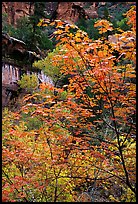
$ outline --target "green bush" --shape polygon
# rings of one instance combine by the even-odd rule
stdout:
[[[42,122],[41,120],[38,116],[32,117],[31,118],[30,114],[22,114],[22,121],[25,121],[26,123],[27,130],[33,130],[35,127],[36,130],[40,128],[43,124],[43,120]]]
[[[62,63],[62,61],[60,66],[59,66],[54,65],[53,60],[50,59],[52,59],[58,55],[59,55],[60,51],[61,53],[62,46],[59,46],[55,48],[52,52],[48,53],[48,55],[45,59],[41,60],[38,61],[33,63],[34,68],[35,67],[43,70],[45,74],[52,78],[53,82],[54,80],[55,85],[60,78],[60,81],[62,77],[63,77],[61,73],[60,72],[60,67],[61,67]]]
[[[127,18],[122,19],[121,21],[117,21],[117,24],[118,28],[123,29],[121,30],[126,31],[130,29],[130,26],[125,22],[127,22]]]
[[[100,36],[99,32],[98,31],[94,26],[95,22],[99,19],[95,18],[97,19],[89,19],[87,20],[83,18],[81,18],[76,24],[80,29],[86,32],[87,32],[87,33],[89,37],[89,38],[94,39],[94,40],[99,38]]]
[[[22,17],[19,19],[18,19],[16,28],[12,25],[8,24],[7,19],[7,14],[6,13],[2,14],[2,28],[3,32],[7,33],[11,36],[23,41],[26,43],[27,49],[33,51],[37,52],[39,47],[40,50],[50,50],[52,51],[54,47],[53,42],[49,39],[48,34],[49,31],[45,28],[42,29],[42,28],[36,26],[35,31],[34,33],[33,30],[33,25],[29,18],[30,17]]]
[[[26,89],[26,91],[31,92],[39,87],[37,86],[39,85],[37,76],[33,74],[31,75],[29,75],[23,74],[21,78],[22,79],[18,81],[18,86],[19,84],[20,88]]]
[[[2,31],[9,34],[10,35],[11,35],[15,34],[16,28],[15,30],[14,26],[10,25],[7,21],[8,17],[7,13],[2,13]]]

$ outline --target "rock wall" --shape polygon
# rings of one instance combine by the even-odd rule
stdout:
[[[53,19],[58,19],[73,23],[77,21],[79,18],[83,16],[84,17],[96,18],[98,17],[97,10],[98,3],[96,2],[46,2],[45,5],[45,13],[46,15],[50,15],[52,18]],[[2,2],[2,13],[6,13],[8,16],[7,20],[9,24],[11,24],[15,26],[17,25],[17,22],[20,17],[32,15],[34,11],[34,3],[32,2]]]
[[[32,14],[33,14],[34,10],[34,6],[33,3],[29,2],[2,2],[2,13],[6,13],[8,16],[7,20],[9,24],[11,24],[15,26],[16,26],[17,22],[20,17],[28,16]]]
[[[54,85],[52,80],[47,76],[45,75],[43,71],[32,67],[33,62],[42,59],[34,52],[28,51],[24,42],[12,37],[11,37],[7,34],[2,34],[2,52],[3,56],[2,61],[2,107],[7,106],[13,97],[14,96],[16,96],[18,91],[19,87],[17,83],[21,78],[21,77],[24,73],[28,75],[35,74],[37,77],[39,82],[45,82]]]
[[[122,5],[125,7],[129,7],[134,4],[136,3],[134,2],[45,2],[45,15],[50,17],[53,19],[58,19],[73,23],[75,23],[78,19],[82,17],[82,16],[88,18],[98,18],[99,14],[99,12],[98,14],[99,8],[103,8],[105,6],[109,7],[107,8],[117,11],[120,6],[118,5]],[[16,26],[17,22],[20,17],[32,15],[34,12],[34,2],[2,2],[2,13],[6,13],[8,16],[8,23],[9,23]]]
[[[88,18],[97,18],[98,16],[97,10],[98,8],[98,4],[95,2],[59,2],[56,10],[53,14],[53,19],[58,19],[63,20],[69,23],[74,23],[78,21],[81,17]]]

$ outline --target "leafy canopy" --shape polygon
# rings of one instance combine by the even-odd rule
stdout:
[[[49,20],[41,20],[38,26],[55,26],[56,30],[54,34],[58,42],[55,50],[49,54],[47,58],[37,63],[50,75],[54,77],[68,76],[68,84],[64,85],[59,88],[45,83],[40,84],[40,91],[33,94],[26,95],[22,102],[21,110],[14,112],[7,111],[3,112],[3,171],[3,201],[14,202],[28,202],[89,201],[96,201],[100,198],[102,202],[110,201],[121,202],[136,202],[136,163],[135,159],[136,151],[135,130],[136,116],[136,91],[135,80],[136,76],[135,69],[135,57],[136,53],[135,30],[135,7],[133,7],[127,14],[129,24],[131,20],[132,29],[116,35],[118,42],[110,42],[106,35],[96,40],[89,39],[87,33],[81,30],[76,26],[57,20],[51,23]],[[96,22],[95,26],[100,26],[100,32],[106,33],[109,29],[113,29],[111,24],[104,20]],[[39,125],[30,128],[28,124],[30,123],[31,119],[35,120],[34,124],[39,120]],[[61,95],[65,93],[64,99]],[[120,56],[115,56],[116,52]]]

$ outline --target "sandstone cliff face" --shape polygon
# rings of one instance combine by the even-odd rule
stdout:
[[[53,19],[58,19],[63,20],[69,23],[74,23],[78,21],[81,17],[88,18],[97,18],[98,16],[97,10],[98,8],[98,4],[95,2],[58,2],[57,8],[53,14]]]
[[[73,23],[75,23],[80,17],[84,17],[97,18],[98,16],[97,12],[97,8],[98,4],[95,2],[46,2],[45,5],[45,14],[51,16],[53,20],[54,19],[58,19]],[[8,16],[8,23],[13,25],[16,26],[17,22],[20,17],[32,15],[34,12],[34,3],[32,2],[2,2],[2,13],[6,13]]]
[[[55,17],[56,19],[65,20],[69,22],[76,21],[78,19],[79,15],[77,11],[77,9],[73,8],[73,3],[71,2],[61,2],[58,4],[58,8],[57,8]]]
[[[70,23],[75,23],[78,19],[82,17],[89,18],[97,18],[99,17],[98,9],[107,5],[110,10],[110,6],[111,8],[116,10],[117,5],[124,5],[124,7],[129,7],[134,4],[136,3],[134,2],[45,2],[45,14],[53,19],[58,19],[66,21]],[[20,17],[32,15],[34,12],[34,2],[2,2],[2,13],[7,13],[8,17],[8,23],[12,24],[12,25],[16,26],[17,22],[17,21]]]
[[[8,19],[8,23],[13,25],[16,26],[17,22],[20,17],[28,16],[32,14],[33,14],[34,9],[34,5],[30,2],[2,2],[2,13],[6,13],[8,16],[7,21]]]

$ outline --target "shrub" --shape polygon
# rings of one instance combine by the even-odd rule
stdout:
[[[29,75],[23,74],[21,78],[22,79],[18,81],[18,83],[21,88],[26,89],[26,91],[31,92],[37,88],[38,88],[38,80],[37,76],[33,74],[31,75]]]

